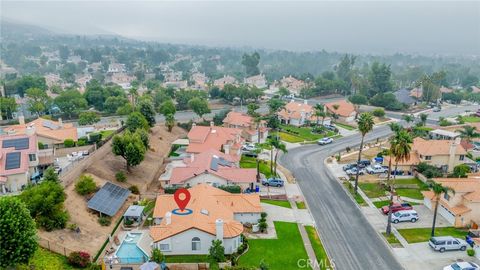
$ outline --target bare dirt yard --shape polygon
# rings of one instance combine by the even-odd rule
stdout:
[[[141,193],[148,192],[158,192],[156,181],[164,168],[163,162],[164,158],[168,156],[172,142],[178,138],[185,137],[187,132],[182,129],[175,127],[170,134],[163,125],[152,127],[150,134],[150,148],[141,164],[131,169],[131,172],[127,173],[125,169],[125,161],[120,156],[116,156],[110,151],[100,160],[94,163],[85,170],[85,174],[91,175],[94,179],[98,187],[102,186],[108,181],[127,188],[133,185],[137,185]],[[43,231],[39,231],[39,234],[42,239],[50,240],[50,244],[66,248],[67,252],[80,250],[89,252],[93,258],[113,229],[119,219],[128,207],[133,201],[138,200],[138,196],[132,194],[128,200],[112,219],[110,226],[101,226],[98,222],[98,214],[91,211],[87,208],[87,198],[76,193],[74,189],[75,183],[72,183],[64,189],[67,196],[65,203],[65,207],[70,216],[69,224],[75,223],[80,229],[80,233],[67,229],[50,232]],[[126,183],[121,183],[115,180],[115,173],[119,171],[124,171],[127,177]],[[54,250],[63,254],[63,251]],[[103,147],[111,147],[107,145]]]

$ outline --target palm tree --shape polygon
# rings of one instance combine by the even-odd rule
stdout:
[[[171,132],[175,124],[175,119],[173,114],[167,114],[165,117],[165,124],[169,132]]]
[[[414,121],[414,117],[413,115],[405,114],[402,117],[402,118],[405,122],[406,121],[408,126],[410,126],[410,123]]]
[[[387,183],[389,183],[390,189],[390,204],[387,223],[386,233],[388,237],[391,232],[391,220],[393,200],[393,196],[395,188],[396,173],[398,168],[398,163],[407,161],[410,159],[410,155],[412,139],[409,133],[403,129],[399,129],[395,134],[390,140],[390,147],[389,151],[390,153],[389,166],[389,170],[387,178]],[[392,159],[395,159],[395,174],[391,183],[391,167]]]
[[[449,191],[450,192],[455,195],[455,191],[452,188],[443,186],[439,183],[434,182],[431,186],[432,190],[435,195],[436,202],[435,204],[433,220],[431,235],[431,237],[434,237],[436,220],[438,208],[438,206],[440,202],[440,198],[442,194],[444,194],[448,196]]]
[[[129,89],[129,93],[131,97],[132,106],[135,107],[136,101],[136,97],[138,96],[138,92],[136,88],[134,87],[133,87]]]
[[[460,132],[460,136],[463,138],[465,138],[469,143],[473,137],[478,137],[479,134],[476,131],[476,127],[467,125],[463,127],[463,130],[457,130]]]
[[[366,112],[361,114],[360,115],[358,119],[358,128],[362,135],[360,147],[358,157],[357,164],[357,168],[359,168],[360,164],[361,156],[363,148],[364,141],[365,135],[373,129],[374,123],[373,117],[370,113]],[[357,194],[358,186],[359,170],[357,169],[355,180],[355,189],[354,187],[355,194]]]
[[[332,117],[336,120],[338,119],[338,114],[337,112],[340,106],[339,104],[335,104],[332,106],[334,110],[334,113],[332,113]]]
[[[422,126],[425,126],[426,125],[427,117],[428,119],[428,114],[422,113],[420,115],[419,113],[420,120],[420,124],[421,122]]]
[[[319,118],[322,117],[322,126],[324,122],[324,118],[326,117],[325,109],[323,104],[318,103],[318,104],[315,105],[314,110],[315,110],[314,114],[316,117],[316,123],[317,127],[319,123]]]
[[[285,153],[287,152],[286,145],[282,142],[276,137],[271,137],[267,142],[268,144],[271,148],[271,154],[270,171],[275,177],[277,174],[277,161],[278,155],[280,151]],[[275,156],[274,153],[274,149],[275,151]]]
[[[404,128],[399,124],[395,122],[391,122],[393,123],[389,123],[388,126],[390,127],[391,131],[395,133],[395,132],[399,132],[399,131]]]

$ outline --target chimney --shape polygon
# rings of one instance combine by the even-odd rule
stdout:
[[[62,118],[58,118],[58,122],[60,127],[63,127],[63,123]]]
[[[166,225],[170,225],[171,224],[171,220],[172,214],[171,212],[166,212],[165,217],[165,219]]]
[[[18,118],[19,124],[21,125],[25,125],[25,119],[23,115],[19,115]]]
[[[450,142],[449,154],[448,161],[448,166],[447,171],[449,172],[453,171],[455,164],[456,154],[456,150],[459,145],[460,145],[461,137],[460,139],[459,137],[454,140]]]
[[[210,127],[214,127],[214,122],[212,121],[210,121]]]
[[[230,154],[230,145],[229,144],[225,144],[223,145],[224,151],[224,153],[228,155]]]
[[[191,160],[189,161],[194,162],[194,153],[191,153],[190,158]]]
[[[223,228],[223,221],[222,219],[218,219],[215,221],[216,231],[216,240],[219,240],[223,242],[223,237],[224,233]]]
[[[35,133],[35,128],[32,124],[32,126],[28,126],[25,130],[25,134],[28,136],[33,136]]]

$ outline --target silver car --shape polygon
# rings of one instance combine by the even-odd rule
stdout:
[[[444,252],[450,250],[459,250],[464,251],[466,250],[468,245],[467,242],[461,239],[452,237],[450,236],[445,236],[441,237],[432,237],[429,241],[429,243],[430,247],[437,251]]]

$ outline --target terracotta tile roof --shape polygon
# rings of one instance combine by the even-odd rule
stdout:
[[[339,100],[341,101],[337,101],[324,104],[328,111],[335,113],[343,117],[348,117],[355,113],[355,108],[353,104],[345,100]],[[336,110],[334,109],[333,105],[339,105],[338,109]]]
[[[186,158],[184,161],[186,167],[177,167],[172,169],[172,173],[169,182],[171,184],[181,184],[190,179],[202,174],[209,173],[230,181],[237,183],[254,183],[256,180],[256,169],[250,169],[238,168],[236,164],[239,161],[236,158],[213,149],[211,149],[199,154],[193,154],[193,162],[191,158]],[[211,164],[217,164],[216,168]]]
[[[467,207],[462,204],[463,205],[454,206],[456,207],[451,207],[447,204],[443,202],[441,204],[449,210],[454,214],[456,215],[460,215],[471,211],[471,209]]]
[[[77,128],[71,123],[65,123],[59,124],[61,122],[39,118],[26,124],[13,125],[3,129],[7,132],[12,131],[16,134],[25,134],[26,127],[33,126],[35,129],[35,131],[38,136],[46,137],[54,140],[60,143],[68,139],[78,140]]]
[[[471,86],[472,92],[473,93],[480,93],[480,88],[479,88],[475,86]]]
[[[473,176],[468,178],[437,178],[433,180],[439,183],[444,186],[452,188],[457,193],[461,193],[464,199],[474,202],[480,202],[480,178]]]
[[[229,142],[233,142],[237,141],[241,142],[241,129],[212,126],[194,126],[188,134],[189,144],[186,150],[189,153],[200,153],[206,151],[210,149],[221,150],[222,146]]]
[[[426,140],[422,138],[418,137],[413,140],[412,151],[416,151],[419,154],[424,156],[447,155],[449,155],[450,151],[450,147],[455,143],[455,141],[443,140]],[[455,155],[467,155],[465,150],[460,144],[455,145]]]
[[[29,154],[33,154],[37,152],[38,145],[37,140],[35,136],[20,135],[0,135],[0,176],[4,176],[16,174],[23,173],[27,172],[29,168]],[[24,138],[29,138],[29,144],[27,149],[16,150],[15,147],[3,148],[3,141],[14,139],[21,139]],[[6,169],[6,159],[8,153],[13,153],[15,152],[20,152],[20,167],[13,169]]]
[[[284,119],[301,119],[302,117],[302,112],[308,120],[310,117],[313,113],[313,108],[312,106],[305,103],[295,102],[293,101],[286,104],[284,109],[282,109],[279,113],[278,111],[278,115]]]
[[[262,212],[259,196],[254,194],[232,194],[205,184],[199,184],[189,189],[191,196],[190,201],[186,208],[190,209],[194,212],[189,215],[180,215],[172,214],[170,224],[167,224],[165,216],[166,213],[178,208],[171,194],[158,196],[156,202],[153,215],[154,218],[163,218],[161,224],[150,227],[150,234],[154,241],[157,242],[190,229],[197,229],[216,236],[215,221],[218,219],[222,219],[224,223],[224,238],[230,238],[238,236],[243,232],[243,228],[242,224],[234,219],[234,213],[258,213]]]
[[[223,123],[230,125],[240,126],[245,127],[249,127],[252,125],[253,121],[252,117],[244,113],[238,112],[230,111],[227,115],[223,121]]]

